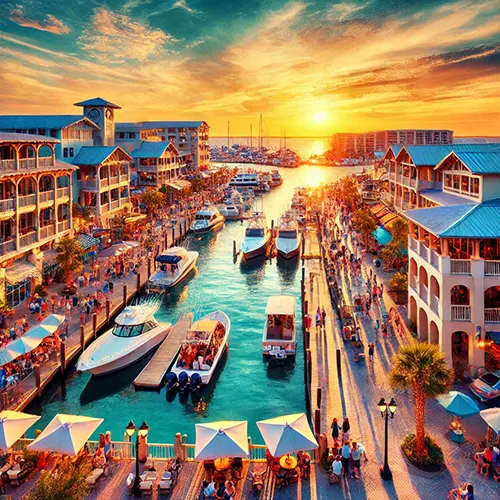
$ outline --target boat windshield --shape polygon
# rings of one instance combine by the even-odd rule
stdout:
[[[260,228],[262,227],[258,228],[247,228],[246,231],[246,236],[255,237],[260,237],[264,236],[264,228]]]
[[[202,214],[197,214],[196,216],[196,220],[210,220],[212,216],[211,214],[206,214],[208,215]]]
[[[156,324],[152,322],[145,323],[136,325],[115,325],[112,332],[114,336],[121,337],[135,337],[147,332],[151,330],[156,327]]]
[[[286,238],[290,239],[297,238],[297,232],[294,230],[280,230],[279,233],[279,237],[282,238]]]

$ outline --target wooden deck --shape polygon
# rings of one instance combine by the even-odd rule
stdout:
[[[141,372],[134,381],[134,386],[149,389],[159,389],[166,373],[178,352],[182,341],[185,339],[186,333],[191,326],[193,319],[193,313],[188,313],[180,317],[180,318],[147,365]]]

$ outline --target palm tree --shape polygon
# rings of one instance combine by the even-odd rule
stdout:
[[[412,389],[415,402],[416,424],[416,450],[417,456],[423,457],[426,453],[425,444],[425,424],[426,402],[428,398],[434,398],[447,392],[451,384],[453,371],[448,366],[439,346],[425,342],[413,342],[406,346],[402,346],[393,359],[393,367],[389,375],[390,382],[393,387],[403,389]]]
[[[409,226],[407,221],[399,217],[393,221],[390,227],[390,231],[392,236],[392,243],[398,247],[399,249],[403,248],[407,248],[407,241],[409,230]]]
[[[365,245],[369,244],[368,243],[368,239],[369,235],[373,233],[377,228],[377,223],[369,209],[363,207],[355,211],[352,218],[352,222],[355,229],[362,234]]]
[[[80,257],[83,255],[83,251],[77,239],[67,236],[65,236],[58,241],[54,247],[57,253],[57,261],[60,267],[64,272],[66,285],[69,287],[73,284],[74,273],[80,273],[84,267]]]

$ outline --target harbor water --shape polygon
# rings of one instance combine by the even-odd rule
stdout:
[[[168,402],[164,388],[159,392],[134,390],[133,381],[148,361],[149,357],[123,371],[99,378],[92,378],[89,374],[73,373],[67,381],[65,395],[56,383],[41,400],[32,404],[26,411],[43,415],[35,427],[43,429],[57,412],[105,418],[98,432],[111,431],[114,440],[121,441],[126,426],[131,419],[139,426],[144,419],[150,427],[149,441],[153,443],[172,443],[176,432],[188,434],[188,442],[194,442],[196,423],[224,420],[249,420],[249,434],[256,443],[263,443],[257,429],[256,421],[281,415],[305,411],[304,368],[300,312],[300,264],[297,260],[283,264],[275,260],[264,262],[259,260],[250,264],[233,263],[232,247],[234,239],[239,244],[244,235],[245,225],[238,222],[228,222],[218,233],[198,238],[190,235],[184,244],[189,248],[200,252],[196,273],[179,285],[167,296],[156,316],[158,320],[175,323],[182,313],[193,311],[196,319],[219,308],[229,316],[232,322],[227,356],[221,361],[214,380],[202,392],[201,396],[206,404],[204,411],[199,411],[190,395],[187,401],[180,401],[178,396]],[[280,294],[293,295],[297,301],[297,353],[295,366],[271,368],[264,363],[262,355],[262,337],[267,299],[271,296]],[[317,185],[326,181],[332,181],[362,168],[303,166],[297,169],[280,169],[285,183],[256,201],[257,209],[264,209],[268,222],[277,220],[288,206],[296,186]]]

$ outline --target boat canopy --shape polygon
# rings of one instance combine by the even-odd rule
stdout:
[[[195,321],[187,333],[186,338],[187,341],[209,341],[211,336],[215,331],[219,323],[219,320],[202,320]]]
[[[115,321],[117,325],[129,326],[138,325],[145,323],[152,318],[157,309],[156,307],[142,305],[140,306],[129,306],[124,309],[123,312],[118,315]]]
[[[176,264],[183,259],[182,258],[182,257],[178,255],[167,255],[161,254],[155,258],[156,261],[161,263],[172,264]]]
[[[266,315],[288,315],[295,316],[295,308],[296,302],[294,296],[273,296],[268,299],[266,310]]]

